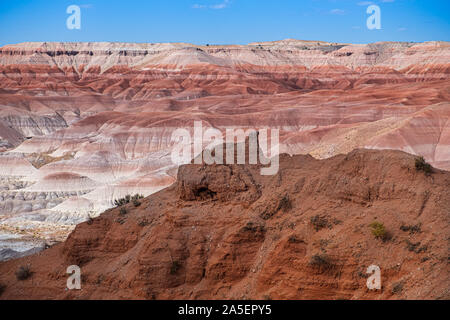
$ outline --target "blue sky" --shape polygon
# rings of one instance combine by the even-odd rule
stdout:
[[[131,42],[186,42],[198,44],[245,44],[251,42],[279,40],[289,38],[338,42],[365,43],[381,41],[416,41],[441,40],[450,41],[450,0],[375,0],[371,1],[355,0],[226,0],[91,0],[0,0],[0,45],[31,41],[108,41]],[[368,16],[366,10],[370,3],[380,5],[382,30],[368,30],[366,23]],[[65,22],[69,16],[66,12],[67,7],[74,4],[81,7],[81,30],[68,30]]]

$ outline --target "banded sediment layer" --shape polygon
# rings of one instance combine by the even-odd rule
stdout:
[[[96,43],[25,43],[0,47],[0,150],[1,180],[0,230],[14,236],[18,234],[47,241],[64,239],[75,225],[110,208],[114,200],[128,194],[140,193],[147,196],[175,183],[178,167],[172,163],[170,156],[174,143],[171,139],[172,132],[179,128],[193,126],[194,121],[202,121],[204,128],[212,127],[222,130],[231,127],[260,129],[267,127],[280,129],[281,152],[292,154],[308,154],[320,159],[348,153],[357,148],[401,150],[414,155],[421,155],[436,168],[450,170],[450,44],[445,42],[407,43],[341,44],[316,41],[284,40],[283,41],[224,46],[200,46],[180,43],[170,44]],[[0,250],[9,246],[0,241]]]

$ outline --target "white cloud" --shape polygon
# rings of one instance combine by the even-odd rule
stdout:
[[[356,4],[359,6],[368,6],[376,3],[373,1],[361,1]],[[395,2],[395,0],[381,0],[382,3],[391,3]]]
[[[345,14],[345,11],[341,9],[333,9],[329,12],[332,14],[337,15],[341,15]]]
[[[230,5],[230,0],[225,0],[221,3],[216,4],[212,5],[196,4],[195,3],[192,7],[192,8],[197,9],[204,9],[208,8],[209,9],[218,10],[226,8]]]
[[[357,5],[360,6],[368,6],[373,4],[373,2],[371,1],[360,1],[362,2],[358,2]]]

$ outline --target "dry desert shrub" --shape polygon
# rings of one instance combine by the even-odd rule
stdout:
[[[334,265],[331,259],[327,254],[323,253],[319,254],[316,254],[312,256],[308,264],[314,267],[322,268],[326,270],[330,269],[334,267]]]
[[[144,196],[143,195],[137,194],[133,196],[129,195],[126,195],[125,197],[118,199],[115,200],[114,203],[116,207],[119,207],[131,203],[129,202],[133,202],[133,205],[134,203],[136,207],[140,205],[139,199],[140,200],[144,198]],[[139,203],[139,205],[136,205],[136,203]]]
[[[16,272],[15,274],[17,279],[18,280],[22,281],[27,279],[31,277],[32,273],[29,266],[21,266]]]
[[[289,196],[285,195],[280,201],[279,204],[279,209],[284,210],[282,211],[286,212],[292,209],[292,203],[289,197]]]
[[[316,232],[320,230],[329,226],[329,223],[327,218],[319,215],[314,215],[316,216],[311,217],[310,221],[314,228]]]
[[[421,231],[421,223],[414,225],[402,225],[400,228],[401,231],[406,232],[410,232],[408,233],[413,234],[420,233]]]
[[[392,293],[394,294],[398,294],[402,292],[404,285],[404,283],[402,282],[398,282],[394,284],[392,288]]]
[[[431,165],[426,162],[423,156],[419,156],[421,157],[416,158],[415,163],[415,167],[417,171],[423,171],[426,175],[430,175],[433,173],[433,169]]]

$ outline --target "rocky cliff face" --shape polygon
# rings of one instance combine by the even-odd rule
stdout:
[[[0,281],[5,287],[3,299],[305,299],[449,299],[448,256],[448,236],[450,211],[450,173],[436,169],[429,175],[416,169],[414,156],[398,151],[379,151],[357,150],[350,153],[319,161],[309,156],[280,155],[280,172],[274,176],[260,176],[260,165],[186,165],[179,169],[177,183],[145,199],[138,206],[131,204],[105,212],[100,217],[78,226],[65,242],[36,255],[0,264]],[[65,273],[68,265],[79,265],[82,271],[82,291],[65,291],[67,277]],[[366,270],[371,264],[381,267],[382,290],[370,292],[366,286],[367,277]],[[14,274],[19,267],[29,265],[32,275],[28,280],[18,281]],[[375,235],[370,225],[375,222],[382,223],[385,233]]]
[[[78,223],[111,207],[114,200],[128,194],[141,193],[148,196],[175,182],[177,167],[171,161],[170,154],[173,147],[172,132],[181,127],[192,127],[195,120],[201,120],[205,128],[213,127],[223,131],[229,127],[256,128],[280,128],[281,151],[291,154],[309,154],[320,159],[350,152],[356,148],[395,149],[422,156],[436,167],[448,170],[450,166],[450,77],[450,45],[445,42],[407,43],[382,43],[359,45],[290,40],[275,42],[250,44],[246,46],[198,46],[187,44],[55,43],[27,43],[0,47],[0,148],[1,180],[0,230],[16,233],[17,229],[29,236],[47,240],[60,239]]]

